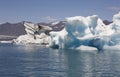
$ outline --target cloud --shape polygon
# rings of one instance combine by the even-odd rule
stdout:
[[[120,7],[114,6],[108,8],[111,10],[116,11],[120,11]]]
[[[45,16],[47,17],[43,17],[42,20],[49,21],[56,21],[57,19],[53,17],[49,16]]]

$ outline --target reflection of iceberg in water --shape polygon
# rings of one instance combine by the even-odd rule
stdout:
[[[19,37],[15,40],[15,43],[26,43],[24,44],[35,43],[44,44],[54,48],[71,49],[82,49],[82,47],[90,48],[90,47],[94,49],[96,48],[96,49],[100,50],[105,48],[112,47],[120,46],[120,15],[120,11],[119,13],[113,16],[113,23],[109,24],[110,25],[105,25],[100,18],[96,15],[86,17],[78,16],[66,18],[65,27],[60,31],[51,31],[52,29],[50,27],[41,25],[36,25],[29,23],[25,23],[26,30],[27,34]],[[45,31],[49,31],[48,30],[52,32],[48,33],[51,35],[46,35]]]

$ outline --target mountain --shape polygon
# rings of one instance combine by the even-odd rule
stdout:
[[[37,24],[41,25],[50,26],[53,30],[54,31],[59,31],[63,29],[65,24],[65,21],[58,21],[56,22],[44,23],[45,22],[39,23]]]
[[[53,31],[58,31],[62,30],[65,26],[65,21],[58,21],[60,22],[55,22],[51,23],[50,27],[52,27]]]
[[[6,35],[13,36],[17,36],[25,34],[25,29],[24,31],[25,28],[23,24],[23,22],[16,23],[12,24],[12,23],[7,22],[3,24],[0,24],[0,35]]]
[[[5,22],[7,23],[0,24],[0,41],[3,40],[10,40],[14,39],[18,36],[21,35],[26,34],[24,24],[23,26],[23,22],[16,23],[12,24],[13,23]]]

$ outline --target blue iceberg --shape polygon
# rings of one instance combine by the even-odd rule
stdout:
[[[65,27],[62,31],[56,32],[54,31],[50,32],[51,39],[50,46],[53,47],[58,47],[64,49],[81,49],[81,46],[86,46],[95,48],[99,50],[101,50],[107,47],[107,48],[112,47],[118,46],[117,47],[120,45],[120,29],[119,31],[120,27],[120,11],[119,13],[113,16],[113,23],[109,24],[110,25],[105,25],[101,19],[96,15],[86,17],[80,16],[78,16],[66,18],[66,22]]]

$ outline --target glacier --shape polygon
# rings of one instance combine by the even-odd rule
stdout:
[[[54,31],[51,27],[43,25],[41,25],[30,23],[25,22],[24,24],[26,33],[27,33],[26,35],[22,35],[20,36],[16,39],[14,39],[14,43],[19,44],[39,44],[54,48],[67,49],[83,49],[83,47],[87,49],[88,48],[94,49],[101,50],[109,48],[115,48],[120,49],[119,46],[120,48],[120,12],[113,16],[113,22],[111,24],[107,25],[105,25],[101,19],[96,15],[89,16],[85,17],[81,16],[69,17],[65,19],[65,21],[64,28],[60,31]],[[59,22],[54,23],[52,25],[59,23]],[[47,35],[46,32],[49,32]]]

